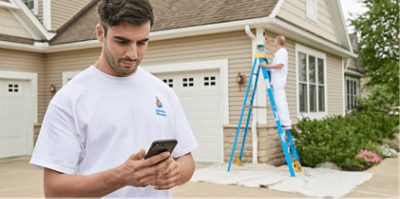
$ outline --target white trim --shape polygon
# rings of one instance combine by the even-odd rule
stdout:
[[[27,153],[31,155],[33,148],[34,125],[36,123],[38,123],[38,86],[37,73],[27,72],[2,71],[0,71],[0,79],[9,79],[26,80],[30,81],[31,85],[31,91],[32,99],[31,104],[33,109],[31,117],[32,124],[31,126],[31,130],[28,135],[28,147],[27,145],[28,150]]]
[[[348,29],[346,23],[344,19],[343,9],[342,9],[341,5],[340,0],[334,0],[334,2],[337,8],[338,12],[340,12],[340,19],[342,27],[343,27],[345,36],[348,44],[347,44],[349,48],[350,52],[354,53],[353,46],[352,46],[350,38],[348,32],[349,34]],[[329,2],[333,2],[331,1],[333,0],[329,1]],[[336,19],[335,21],[337,21]]]
[[[279,0],[275,6],[269,17],[271,18],[275,18],[280,10],[285,0]]]
[[[347,64],[345,66],[345,58],[342,58],[342,94],[343,98],[342,101],[343,105],[342,110],[342,115],[344,116],[346,113],[346,91],[345,74],[345,70],[346,72],[345,68]]]
[[[19,7],[12,1],[8,2],[2,1],[0,1],[0,7],[3,7],[11,9],[19,9]]]
[[[304,46],[300,44],[296,43],[295,46],[295,52],[296,80],[296,94],[297,112],[297,116],[299,120],[304,119],[302,118],[318,119],[322,119],[328,115],[328,99],[327,95],[328,91],[327,72],[327,58],[326,54],[311,48]],[[300,52],[305,53],[305,54],[314,56],[317,58],[315,59],[322,58],[324,61],[324,94],[325,100],[324,98],[325,111],[323,112],[319,112],[319,107],[318,92],[316,93],[317,97],[317,112],[311,113],[310,112],[306,113],[300,113],[299,87],[299,78],[298,53]],[[309,110],[310,106],[309,93],[309,88],[307,83],[307,107]],[[318,80],[318,75],[317,73],[316,80],[317,82]],[[308,69],[307,71],[307,82],[308,80]],[[318,66],[316,64],[316,70]]]
[[[51,0],[43,0],[42,4],[43,8],[42,7],[43,13],[43,23],[47,30],[52,30],[51,23],[52,25],[51,20]]]
[[[36,40],[40,40],[44,37],[37,31],[36,31],[29,26],[27,21],[23,18],[22,17],[19,13],[15,12],[11,12],[11,13],[19,23],[24,29],[24,30],[28,32],[31,37],[32,38]]]
[[[32,29],[36,28],[39,33],[42,34],[42,38],[45,39],[49,40],[55,36],[55,33],[52,33],[45,29],[41,23],[38,19],[25,5],[21,0],[9,0],[11,1],[17,5],[20,9],[18,10],[23,13],[19,13],[23,19],[27,20],[26,22],[27,24],[31,23],[33,25],[29,27],[33,28]],[[49,1],[51,0],[47,0]]]
[[[34,5],[33,12],[35,16],[36,14],[36,17],[39,13],[39,0],[34,0]]]
[[[69,71],[67,72],[62,72],[62,83],[63,87],[67,82],[68,84],[68,79],[72,78],[79,73],[83,71]]]
[[[168,64],[152,65],[146,65],[142,66],[143,69],[151,73],[170,73],[188,71],[201,71],[206,70],[215,69],[219,70],[219,72],[221,83],[221,87],[220,87],[222,94],[221,100],[222,108],[221,116],[222,122],[220,129],[221,140],[222,140],[220,152],[221,152],[221,159],[219,163],[223,163],[224,159],[224,126],[229,124],[229,96],[228,73],[228,59],[223,59],[221,60],[215,60],[201,61],[181,63]]]

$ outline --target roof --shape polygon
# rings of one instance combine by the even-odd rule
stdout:
[[[28,44],[32,45],[34,44],[34,40],[32,39],[20,37],[9,35],[0,34],[0,41],[14,42],[17,43],[24,44]]]
[[[250,19],[269,16],[278,2],[278,0],[228,0],[169,0],[150,0],[153,7],[153,11],[155,16],[155,23],[152,28],[152,31],[157,31],[188,27],[213,24]],[[50,41],[51,45],[70,43],[96,39],[95,30],[95,26],[99,21],[99,17],[97,12],[98,0],[93,0],[58,30],[58,34]]]

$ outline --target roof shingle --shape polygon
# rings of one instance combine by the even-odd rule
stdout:
[[[278,0],[150,0],[153,7],[155,18],[155,22],[152,31],[157,31],[203,25],[212,24],[256,18],[269,16],[276,4]],[[95,30],[95,25],[100,21],[97,12],[98,0],[94,0],[57,31],[58,33],[50,42],[51,45],[69,43],[96,39]]]

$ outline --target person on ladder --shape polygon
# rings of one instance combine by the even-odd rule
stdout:
[[[286,82],[288,70],[288,53],[285,47],[285,36],[280,35],[275,38],[274,44],[276,47],[276,51],[273,59],[273,63],[268,65],[264,62],[260,63],[260,66],[269,68],[271,72],[271,83],[273,90],[273,95],[275,99],[279,117],[283,128],[285,130],[291,129],[292,124],[290,118],[286,96],[285,89]],[[268,41],[268,37],[265,33],[266,44]]]

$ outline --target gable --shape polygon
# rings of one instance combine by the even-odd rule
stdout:
[[[5,35],[12,35],[12,36],[25,38],[32,39],[32,36],[23,26],[17,19],[15,15],[12,14],[7,8],[1,7],[0,8],[0,19],[1,17],[0,24],[0,34]]]
[[[331,42],[343,47],[347,49],[351,49],[351,47],[348,40],[346,27],[343,21],[343,13],[342,15],[340,5],[338,4],[338,0],[316,0],[318,4],[316,16],[316,20],[315,21],[307,16],[307,0],[285,0],[280,10],[277,15],[277,18],[281,19],[294,25],[306,30],[323,38]]]

